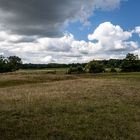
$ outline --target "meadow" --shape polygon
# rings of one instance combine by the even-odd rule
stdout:
[[[64,70],[55,70],[55,72],[50,70],[29,70],[27,71],[19,71],[10,73],[0,74],[0,140],[139,140],[140,138],[140,73],[113,73],[91,74],[79,74],[69,75],[65,74]]]

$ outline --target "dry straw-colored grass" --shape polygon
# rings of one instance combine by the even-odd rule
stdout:
[[[139,140],[140,136],[140,84],[139,80],[132,77],[126,78],[123,79],[121,76],[113,78],[105,76],[88,76],[81,76],[53,75],[42,73],[38,74],[30,73],[18,73],[14,74],[1,75],[0,81],[1,83],[6,81],[11,84],[4,84],[0,85],[0,140],[44,140],[51,139],[57,140],[70,139],[89,140],[89,139],[96,140]],[[8,81],[17,80],[13,85]],[[17,81],[24,81],[23,84]],[[32,82],[28,82],[29,79]],[[39,76],[41,78],[38,80]]]

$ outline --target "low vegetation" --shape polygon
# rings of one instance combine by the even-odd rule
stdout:
[[[88,63],[85,68],[85,71],[89,73],[100,73],[105,72],[105,70],[104,65],[99,63],[95,61],[92,61]]]
[[[48,74],[47,70],[41,71],[31,70],[33,71],[19,71],[11,73],[0,74],[0,139],[3,140],[70,140],[118,140],[139,140],[140,136],[140,73],[113,73],[91,74],[78,74],[65,75],[56,71],[56,74]]]
[[[65,73],[70,74],[79,74],[84,73],[84,68],[82,66],[78,66],[76,67],[72,67],[68,68],[67,72]]]

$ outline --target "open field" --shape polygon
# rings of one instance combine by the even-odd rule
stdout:
[[[45,71],[21,71],[13,73],[0,74],[0,140],[139,140],[140,138],[140,73],[104,74],[94,74],[72,75],[66,75],[60,72],[53,74],[49,73]]]

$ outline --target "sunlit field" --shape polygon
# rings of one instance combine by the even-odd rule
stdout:
[[[92,74],[66,75],[64,71],[56,70],[54,74],[53,71],[41,70],[20,71],[12,73],[0,74],[0,140],[139,140],[140,138],[140,73],[118,73]]]

